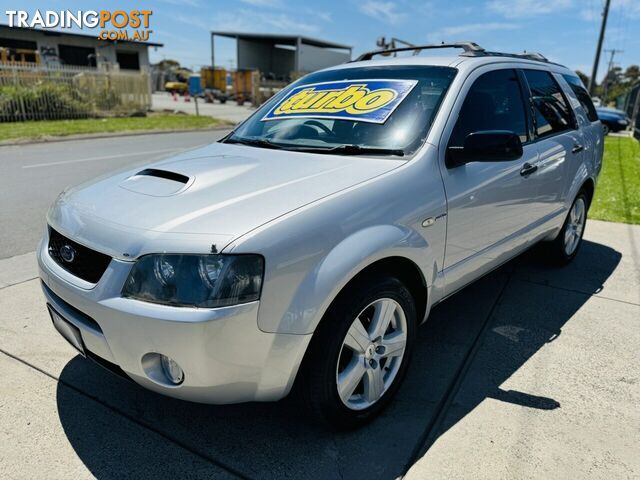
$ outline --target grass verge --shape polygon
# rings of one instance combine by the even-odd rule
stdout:
[[[620,137],[606,137],[605,144],[603,167],[599,179],[593,204],[589,212],[589,217],[602,220],[635,224],[640,224],[640,144],[636,139]]]
[[[48,137],[56,137],[80,134],[145,131],[195,129],[228,125],[225,121],[206,116],[175,115],[167,114],[159,114],[145,117],[133,117],[94,119],[43,121],[0,123],[0,141],[40,139]]]

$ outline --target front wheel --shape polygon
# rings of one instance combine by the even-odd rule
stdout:
[[[302,370],[303,399],[314,415],[338,428],[350,428],[360,425],[377,415],[389,402],[397,390],[406,372],[415,338],[416,324],[416,311],[413,298],[408,289],[397,278],[386,276],[374,276],[347,288],[327,312],[315,334]]]

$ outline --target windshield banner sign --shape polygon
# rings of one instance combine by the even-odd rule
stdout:
[[[304,85],[294,88],[283,98],[263,117],[262,121],[292,118],[324,118],[366,122],[383,124],[387,119],[410,92],[418,82],[414,80],[376,80],[355,80],[328,82]]]

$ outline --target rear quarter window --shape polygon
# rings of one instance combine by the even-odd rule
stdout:
[[[593,122],[598,120],[598,116],[590,96],[586,89],[583,85],[579,77],[572,75],[563,75],[563,77],[574,93],[587,114],[589,121]]]
[[[560,87],[549,72],[540,70],[522,70],[525,76],[531,93],[531,98],[534,109],[534,121],[536,133],[538,137],[543,137],[556,134],[574,128],[574,120],[573,113],[564,96]]]

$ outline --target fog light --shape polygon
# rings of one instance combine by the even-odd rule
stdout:
[[[167,378],[175,385],[182,383],[184,379],[184,373],[181,367],[172,359],[164,355],[160,355],[162,369]]]

